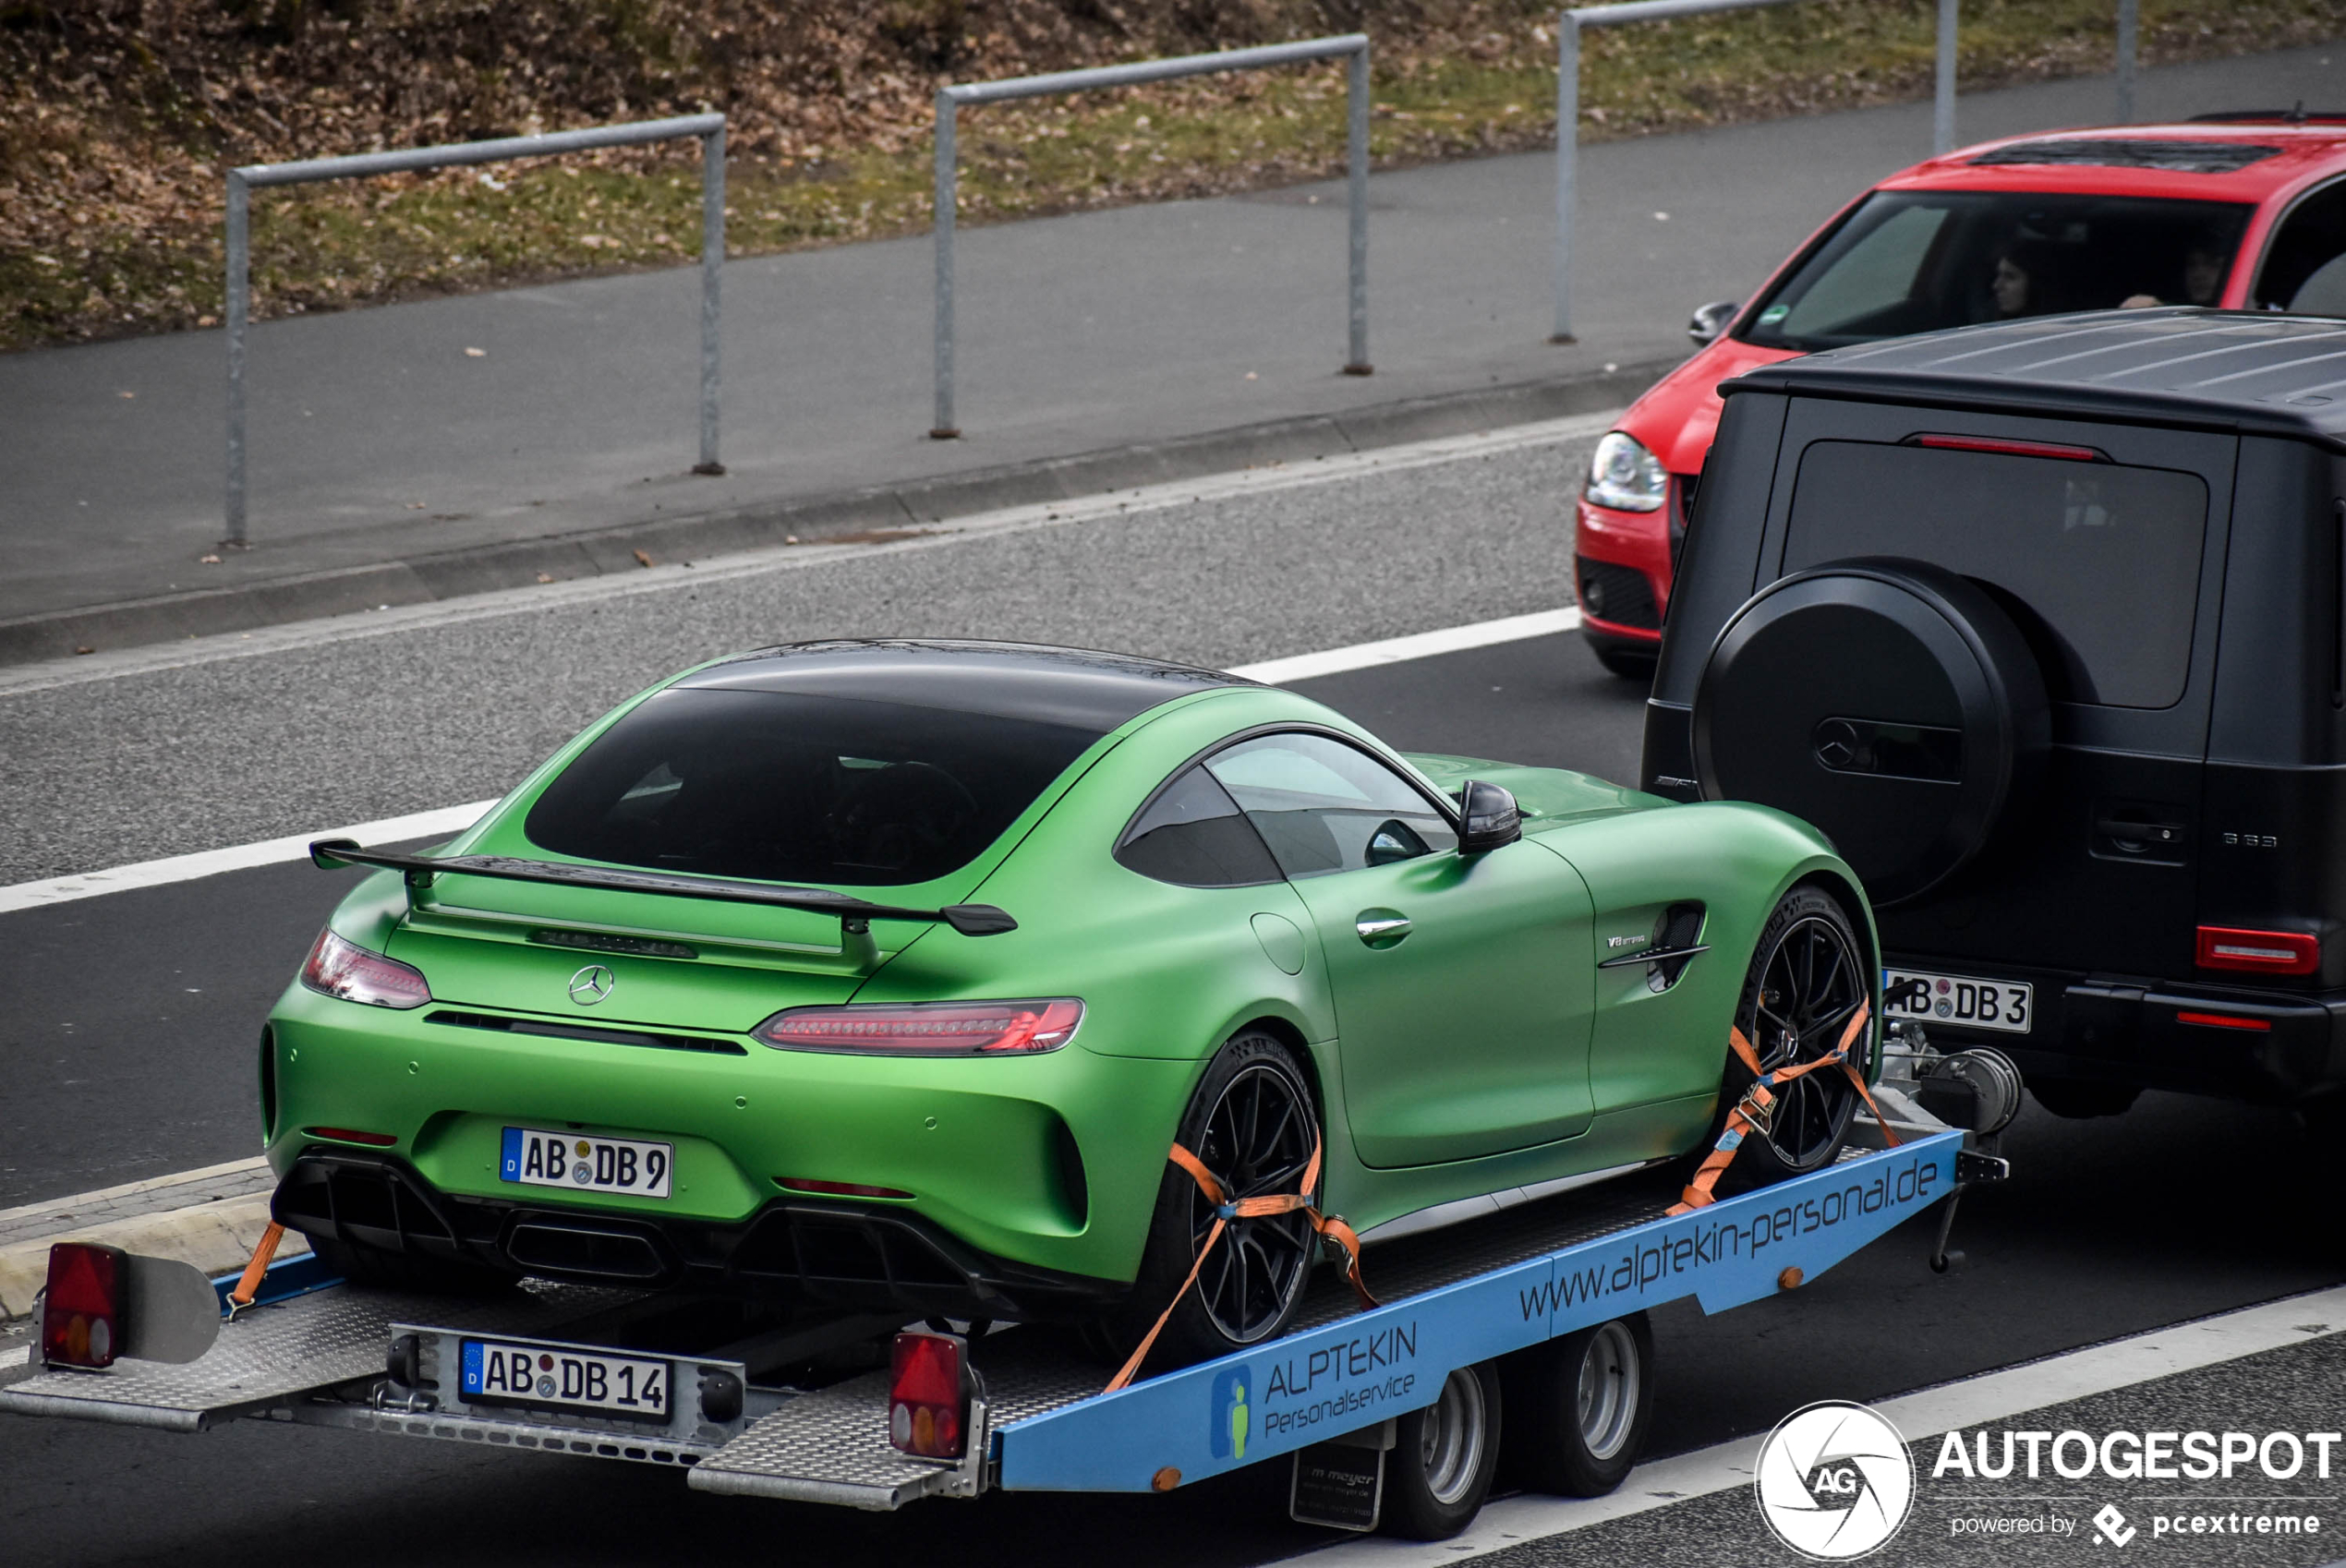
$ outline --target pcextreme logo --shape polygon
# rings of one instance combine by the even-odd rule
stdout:
[[[1214,1379],[1209,1404],[1209,1439],[1211,1454],[1217,1459],[1244,1460],[1251,1420],[1250,1394],[1251,1374],[1244,1366],[1226,1369]]]
[[[1915,1471],[1903,1437],[1886,1418],[1862,1405],[1828,1400],[1794,1412],[1774,1429],[1762,1445],[1753,1486],[1760,1514],[1777,1538],[1795,1551],[1817,1561],[1840,1562],[1866,1556],[1891,1539],[1905,1522],[1915,1493]]]

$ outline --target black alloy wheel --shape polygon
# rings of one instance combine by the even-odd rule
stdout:
[[[1269,1060],[1245,1065],[1225,1084],[1204,1119],[1203,1136],[1191,1150],[1235,1200],[1300,1192],[1313,1151],[1314,1119],[1306,1092],[1291,1068]],[[1312,1257],[1316,1236],[1305,1215],[1300,1212],[1229,1219],[1200,1271],[1198,1294],[1217,1332],[1234,1345],[1255,1343],[1285,1321]],[[1205,1248],[1217,1215],[1217,1206],[1192,1182],[1189,1215],[1193,1254]]]
[[[1210,1251],[1199,1260],[1218,1214],[1189,1172],[1167,1160],[1139,1271],[1125,1298],[1085,1328],[1085,1341],[1113,1363],[1130,1355],[1173,1303],[1147,1365],[1154,1370],[1170,1369],[1276,1338],[1289,1326],[1304,1295],[1319,1242],[1301,1212],[1229,1219]],[[1319,1132],[1317,1104],[1301,1063],[1284,1043],[1265,1031],[1249,1028],[1229,1038],[1208,1063],[1176,1134],[1233,1199],[1300,1193]],[[1184,1289],[1193,1265],[1198,1269],[1195,1286]]]
[[[1794,889],[1777,906],[1762,933],[1746,983],[1736,1020],[1768,1072],[1829,1057],[1871,989],[1856,935],[1843,907],[1819,888]],[[1736,1168],[1761,1180],[1774,1180],[1820,1169],[1838,1156],[1859,1100],[1849,1076],[1838,1067],[1820,1067],[1777,1088],[1762,1136],[1746,1140]],[[1730,1061],[1722,1110],[1738,1101],[1752,1077],[1740,1062]],[[1851,1063],[1862,1073],[1868,1067],[1871,1024],[1852,1045]]]

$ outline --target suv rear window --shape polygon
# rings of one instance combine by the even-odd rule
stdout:
[[[2164,708],[2180,699],[2186,679],[2208,499],[2206,482],[2190,473],[2062,459],[1830,440],[1810,444],[1802,454],[1793,499],[1784,571],[1859,557],[1897,556],[1938,564],[1997,589],[2048,659],[2047,682],[2059,699],[2128,707]]]
[[[903,886],[958,871],[992,842],[1101,734],[1091,729],[888,702],[750,690],[671,689],[649,697],[598,738],[547,788],[526,818],[525,832],[541,849],[590,860],[701,874],[828,886]]]

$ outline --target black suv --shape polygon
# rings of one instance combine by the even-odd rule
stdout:
[[[2116,1113],[2148,1086],[2295,1104],[2328,1118],[2346,1104],[2346,322],[2231,312],[2152,309],[2034,319],[1839,350],[1758,369],[1732,381],[1687,541],[1644,731],[1643,787],[1676,798],[1735,798],[1775,805],[1821,827],[1863,877],[1880,912],[1889,1017],[1922,1020],[1933,1044],[2002,1046],[2047,1108],[2072,1116]]]

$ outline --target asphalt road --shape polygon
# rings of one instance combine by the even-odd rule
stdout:
[[[1017,633],[1229,664],[1552,606],[1564,598],[1556,498],[1582,447],[1565,444],[1160,513],[844,559],[831,566],[450,621],[0,695],[13,881],[491,795],[574,725],[657,673],[718,648],[827,632]],[[12,1564],[299,1560],[590,1564],[677,1560],[905,1561],[1237,1567],[1303,1551],[1324,1538],[1285,1522],[1277,1465],[1151,1500],[1000,1496],[880,1515],[699,1496],[650,1469],[247,1424],[198,1437],[0,1418],[0,1555]],[[1652,1453],[1682,1452],[1763,1428],[1816,1397],[1868,1399],[2346,1278],[2346,1243],[2299,1195],[2326,1190],[2326,1169],[2281,1114],[2155,1095],[2122,1119],[2063,1124],[2031,1107],[2008,1138],[2015,1180],[1967,1197],[1959,1231],[1969,1271],[1935,1276],[1920,1229],[1898,1233],[1802,1289],[1711,1321],[1687,1304],[1658,1315],[1661,1381]],[[250,1054],[257,1023],[337,894],[341,879],[293,864],[0,917],[0,1205],[238,1156],[253,1149]],[[1632,775],[1640,694],[1601,671],[1574,637],[1512,643],[1304,683],[1399,745]],[[2303,1382],[2281,1377],[2234,1391],[2250,1406],[2299,1402]]]

